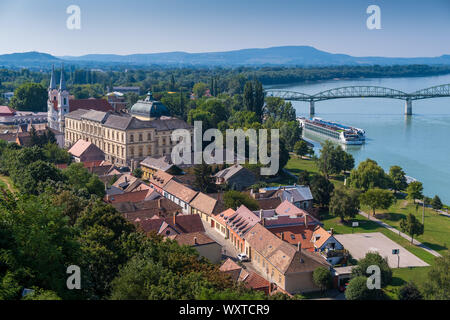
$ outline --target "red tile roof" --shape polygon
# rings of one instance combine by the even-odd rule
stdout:
[[[249,271],[249,273],[247,277],[243,279],[244,283],[247,288],[251,288],[257,290],[266,289],[268,290],[270,285],[269,281],[264,278],[256,273],[252,271]]]
[[[303,226],[287,226],[283,227],[278,227],[267,229],[281,239],[283,235],[283,240],[296,246],[300,242],[302,248],[309,251],[314,252],[314,245],[311,240],[313,232],[312,228],[306,228]]]
[[[112,203],[125,202],[136,202],[143,201],[153,192],[153,188],[152,190],[144,190],[132,192],[127,192],[122,194],[118,194],[105,197],[106,202]]]
[[[193,246],[198,245],[204,245],[208,244],[215,243],[215,241],[209,237],[203,232],[194,232],[190,233],[178,234],[172,237],[174,240],[178,242],[178,244],[183,245]]]
[[[69,100],[69,104],[70,112],[80,109],[93,110],[106,112],[110,111],[114,111],[113,107],[111,105],[107,100],[103,99],[94,99],[90,98],[92,99],[85,99]]]
[[[16,111],[13,109],[7,106],[0,106],[0,116],[10,116],[14,115]]]
[[[167,223],[171,227],[179,233],[205,232],[203,224],[199,215],[177,215],[176,217],[160,218],[155,217],[150,219],[144,220],[139,222],[141,229],[145,232],[149,232],[153,231],[158,232],[158,231],[163,223]]]

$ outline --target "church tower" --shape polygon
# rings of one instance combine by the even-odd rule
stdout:
[[[69,113],[69,92],[68,92],[64,75],[64,66],[62,66],[61,71],[59,89],[57,89],[56,84],[56,79],[54,69],[52,66],[52,71],[50,83],[48,91],[48,126],[53,129],[63,132],[64,130],[64,119],[66,114]]]

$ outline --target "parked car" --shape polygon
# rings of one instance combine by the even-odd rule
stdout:
[[[243,253],[241,253],[237,255],[237,259],[242,262],[244,262],[249,261],[249,257],[245,254]]]

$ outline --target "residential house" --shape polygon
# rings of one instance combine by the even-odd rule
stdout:
[[[323,258],[332,265],[338,264],[346,254],[344,247],[334,236],[332,228],[329,232],[320,226],[318,226],[314,231],[311,240],[314,246],[316,252],[320,253]]]
[[[218,214],[211,217],[211,220],[214,221],[214,227],[225,239],[229,239],[230,235],[230,232],[228,227],[226,221],[230,216],[234,215],[236,211],[231,208],[228,209]]]
[[[149,180],[150,184],[156,191],[162,195],[164,194],[164,190],[163,189],[174,177],[171,175],[163,171],[159,170],[158,171],[150,176]]]
[[[171,217],[163,218],[155,216],[149,219],[141,220],[135,222],[139,225],[139,229],[145,232],[145,233],[154,232],[160,235],[168,236],[185,233],[200,232],[204,232],[205,230],[201,221],[200,217],[197,215],[186,215],[175,215]]]
[[[310,190],[309,186],[304,186],[295,184],[291,186],[270,187],[264,188],[260,188],[258,192],[251,191],[249,195],[258,201],[264,203],[262,199],[267,199],[278,198],[282,202],[286,200],[292,203],[299,208],[303,209],[308,210],[312,209],[313,205],[313,197]]]
[[[164,155],[166,156],[158,157],[153,157],[149,156],[147,157],[142,161],[140,163],[141,168],[143,172],[143,176],[142,178],[146,180],[149,180],[151,176],[159,170],[164,172],[168,172],[170,169],[174,167],[174,165],[171,160],[171,155]]]
[[[290,244],[282,240],[268,230],[263,225],[257,223],[244,235],[245,245],[248,250],[252,266],[262,275],[272,283],[274,283],[283,290],[291,294],[319,290],[313,280],[313,271],[318,267],[322,267],[330,268],[329,264],[317,254],[302,249],[300,243],[296,246]]]
[[[261,291],[268,295],[270,294],[270,283],[265,279],[259,275],[255,272],[249,270],[245,270],[230,258],[228,258],[219,268],[220,271],[227,274],[231,277],[233,281],[238,282],[243,282],[246,287],[254,290]]]
[[[102,150],[92,143],[84,140],[78,140],[68,151],[73,157],[76,163],[77,162],[103,161],[105,159],[105,155]]]
[[[124,202],[116,202],[111,204],[127,219],[132,222],[140,221],[151,218],[155,216],[165,218],[171,217],[182,213],[182,208],[171,201],[160,196],[158,198],[151,200],[135,202],[128,201]]]
[[[130,192],[128,192],[120,194],[110,194],[105,196],[104,201],[111,204],[123,202],[136,202],[152,200],[159,196],[157,192],[152,189],[150,190],[145,190]]]
[[[230,241],[238,251],[242,253],[245,252],[248,256],[249,254],[248,250],[245,246],[245,242],[244,237],[249,230],[256,224],[260,222],[260,218],[247,208],[242,204],[232,215],[228,216],[222,216],[227,226]]]
[[[255,174],[251,171],[245,168],[239,164],[235,164],[218,172],[214,176],[216,179],[216,184],[227,184],[231,188],[235,190],[242,190],[256,183],[256,179]]]
[[[191,210],[192,214],[199,214],[202,219],[210,223],[212,228],[215,228],[215,221],[211,218],[223,211],[225,208],[221,201],[201,192],[200,191],[190,203]]]
[[[209,237],[203,232],[193,232],[189,233],[183,233],[175,235],[168,237],[176,241],[181,245],[186,245],[194,248],[199,254],[199,256],[203,257],[207,259],[213,263],[220,263],[222,256],[222,249],[221,245]]]
[[[188,214],[192,213],[190,203],[198,193],[198,192],[187,187],[180,183],[175,181],[172,178],[163,188],[163,196],[174,202],[182,207],[184,213]]]

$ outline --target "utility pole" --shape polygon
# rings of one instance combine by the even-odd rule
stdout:
[[[423,198],[423,207],[422,220],[422,224],[424,224],[424,220],[425,208],[425,198]]]

